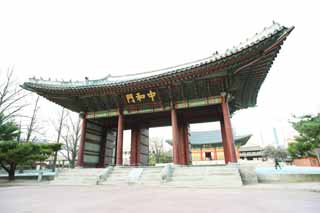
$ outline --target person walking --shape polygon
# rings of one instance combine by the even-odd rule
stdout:
[[[279,166],[279,169],[281,169],[280,162],[281,161],[277,158],[274,159],[275,163],[275,169],[277,170]]]

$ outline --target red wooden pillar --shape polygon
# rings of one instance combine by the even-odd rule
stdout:
[[[189,139],[189,125],[187,124],[185,124],[184,129],[184,136],[185,140],[184,138],[185,146],[185,151],[186,157],[185,155],[186,165],[189,164],[190,160],[190,154]]]
[[[172,136],[173,154],[173,163],[175,164],[179,164],[179,153],[178,149],[179,135],[178,124],[176,110],[173,103],[171,103],[171,118],[172,132]]]
[[[224,149],[227,149],[224,151],[225,155],[225,161],[226,163],[233,162],[237,162],[237,158],[236,155],[234,142],[231,123],[230,116],[230,114],[227,101],[226,101],[224,97],[222,99],[221,109],[222,107],[222,118],[220,124],[221,122],[221,129],[223,141],[223,145]],[[227,154],[227,159],[226,157]]]
[[[217,152],[217,148],[215,146],[214,148],[214,160],[218,160]]]
[[[131,130],[131,146],[130,161],[130,165],[131,165],[135,166],[139,164],[139,153],[140,135],[140,129],[136,128],[135,128]]]
[[[179,127],[179,140],[180,140],[178,145],[179,153],[179,159],[180,164],[186,165],[189,163],[190,159],[189,141],[188,126],[185,122],[182,122],[180,126]]]
[[[120,109],[119,111],[118,122],[117,139],[117,150],[116,161],[116,165],[119,166],[123,164],[123,136],[124,122],[123,113]]]
[[[224,154],[224,158],[226,165],[230,160],[229,153],[227,144],[226,140],[227,140],[226,138],[225,127],[224,123],[223,118],[221,118],[220,123],[221,128],[222,142]]]
[[[185,165],[187,164],[186,155],[186,151],[185,134],[184,125],[185,124],[181,123],[178,128],[179,130],[179,141],[178,145],[179,155],[179,164]]]
[[[84,151],[85,141],[86,129],[87,123],[86,116],[84,116],[84,118],[82,120],[81,131],[81,135],[79,147],[78,156],[77,164],[79,167],[83,167],[84,165]]]

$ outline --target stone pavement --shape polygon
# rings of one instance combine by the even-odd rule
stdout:
[[[145,187],[140,186],[112,187],[90,186],[65,186],[61,187],[57,186],[41,185],[43,186],[22,186],[0,187],[0,199],[1,213],[13,213],[17,212],[26,213],[49,213],[62,212],[71,213],[75,212],[79,213],[120,212],[137,212],[142,213],[146,212],[151,213],[164,212],[168,213],[173,212],[199,212],[203,213],[210,212],[244,212],[248,213],[265,212],[288,212],[292,213],[313,212],[319,212],[320,206],[320,193],[298,190],[284,190],[281,188],[275,189],[270,186],[264,186],[265,188],[244,187],[229,189],[221,189],[173,188]]]
[[[5,179],[0,179],[0,187],[15,186],[34,186],[45,185],[49,184],[50,181],[46,181],[44,180],[40,182],[34,179],[17,179],[14,181],[9,181]]]

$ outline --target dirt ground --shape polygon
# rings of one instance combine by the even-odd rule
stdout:
[[[146,212],[151,213],[164,212],[168,213],[173,212],[195,212],[202,213],[213,212],[217,213],[222,212],[243,212],[247,213],[266,212],[277,212],[304,213],[319,212],[320,206],[320,193],[314,192],[294,190],[272,189],[239,188],[233,189],[204,189],[182,188],[167,188],[132,186],[117,187],[85,186],[12,186],[12,187],[0,187],[0,213],[53,213],[60,212],[67,213],[134,212],[142,213]]]

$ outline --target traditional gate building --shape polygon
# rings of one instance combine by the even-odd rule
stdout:
[[[71,82],[59,82],[32,78],[21,86],[28,90],[33,91],[51,101],[80,114],[83,118],[82,125],[82,132],[77,165],[85,167],[104,167],[108,165],[122,165],[123,130],[131,128],[131,154],[130,161],[131,165],[146,165],[148,160],[148,132],[149,127],[172,126],[173,158],[173,163],[185,165],[190,163],[189,136],[189,124],[204,122],[219,121],[221,125],[221,133],[223,141],[224,158],[226,163],[237,161],[230,119],[230,115],[237,110],[255,106],[258,92],[267,74],[283,43],[293,29],[274,23],[271,26],[235,47],[228,49],[223,53],[216,53],[206,58],[177,66],[149,72],[119,76],[110,75],[100,80],[90,80]]]

